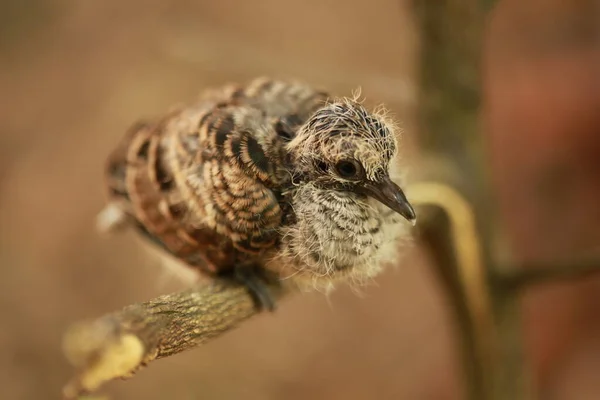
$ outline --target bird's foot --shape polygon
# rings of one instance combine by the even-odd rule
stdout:
[[[233,271],[233,276],[235,281],[245,286],[249,291],[254,300],[256,305],[259,310],[266,310],[272,312],[274,311],[276,306],[274,297],[269,287],[269,283],[274,281],[273,277],[268,275],[270,273],[260,266],[252,265],[246,265],[242,264],[235,267]]]

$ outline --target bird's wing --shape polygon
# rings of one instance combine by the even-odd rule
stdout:
[[[197,130],[179,129],[176,122],[167,130],[175,150],[170,159],[177,185],[183,191],[198,224],[214,229],[216,233],[230,239],[235,249],[245,253],[258,254],[274,245],[277,239],[277,231],[281,223],[282,215],[278,197],[278,186],[284,177],[283,162],[283,142],[265,117],[263,110],[249,106],[226,103],[217,105],[198,119]],[[191,118],[182,114],[182,120]]]
[[[175,173],[168,158],[170,151],[166,128],[181,115],[181,110],[176,110],[157,122],[140,122],[131,127],[109,157],[106,166],[106,172],[109,206],[121,212],[127,225],[133,225],[148,239],[172,255],[194,266],[213,271],[216,264],[230,261],[218,259],[230,257],[224,251],[227,247],[227,239],[202,226],[193,226],[187,223],[188,206],[181,190],[176,185]]]
[[[253,80],[244,88],[244,96],[258,108],[264,110],[267,115],[282,118],[286,118],[293,116],[304,121],[319,107],[321,107],[328,97],[328,93],[301,82],[277,80],[262,77]]]
[[[248,106],[261,110],[281,136],[289,139],[295,132],[319,107],[323,106],[329,97],[329,93],[301,82],[281,80],[264,77],[260,77],[251,81],[246,85],[231,84],[217,89],[204,91],[201,97],[201,101],[209,101]]]
[[[259,254],[276,243],[283,215],[279,202],[279,186],[286,172],[280,165],[284,157],[283,143],[327,99],[327,94],[302,84],[259,78],[244,86],[232,85],[204,93],[195,105],[179,107],[160,120],[135,124],[126,134],[109,158],[106,167],[107,185],[110,203],[126,217],[122,219],[135,226],[146,236],[172,254],[188,263],[214,270],[235,262],[236,254]]]

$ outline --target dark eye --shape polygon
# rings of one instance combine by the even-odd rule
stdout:
[[[357,176],[361,167],[356,162],[350,161],[341,161],[336,164],[336,170],[341,177],[346,178],[353,178]]]

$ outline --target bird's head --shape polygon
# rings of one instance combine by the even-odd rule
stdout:
[[[298,131],[296,136],[287,146],[296,169],[295,174],[303,180],[332,190],[349,191],[374,198],[384,204],[410,221],[416,220],[415,213],[402,190],[390,177],[390,167],[397,153],[397,143],[393,125],[379,112],[371,113],[358,102],[350,99],[343,99],[326,105],[314,113]]]

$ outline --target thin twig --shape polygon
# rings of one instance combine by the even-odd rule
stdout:
[[[529,263],[519,266],[502,269],[503,272],[497,275],[496,283],[507,289],[518,290],[527,288],[533,285],[573,279],[582,279],[594,274],[600,273],[600,256],[596,253],[576,259],[553,263]]]
[[[64,397],[71,400],[82,394],[96,390],[105,382],[119,378],[128,378],[151,361],[178,353],[195,347],[234,328],[258,312],[253,299],[245,288],[224,282],[216,281],[212,283],[195,287],[188,290],[162,296],[144,303],[129,306],[120,311],[106,315],[95,320],[76,324],[66,334],[64,340],[64,350],[68,359],[78,370],[77,375],[64,387]],[[273,284],[270,288],[274,298],[278,299],[289,290]]]

